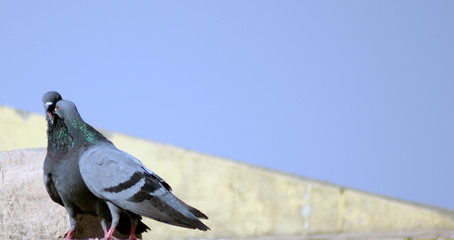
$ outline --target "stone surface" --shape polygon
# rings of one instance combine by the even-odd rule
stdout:
[[[69,224],[64,208],[52,202],[48,196],[43,183],[42,172],[42,162],[45,156],[45,151],[41,149],[22,151],[0,152],[0,168],[1,172],[0,195],[0,239],[15,238],[55,238],[65,233]]]
[[[144,152],[146,164],[168,180],[174,188],[174,193],[190,204],[204,211],[211,219],[205,222],[214,230],[207,232],[202,232],[171,226],[148,219],[144,220],[153,230],[143,235],[144,239],[218,238],[254,238],[260,236],[289,236],[300,237],[309,236],[319,233],[333,234],[343,232],[377,232],[454,229],[454,219],[451,211],[428,207],[373,195],[320,182],[275,172],[162,145],[145,149],[150,152]],[[51,201],[46,192],[42,180],[42,163],[45,156],[45,149],[25,149],[6,152],[0,152],[1,187],[0,196],[0,238],[53,238],[64,235],[69,225],[64,208]],[[98,221],[93,220],[94,223],[85,225],[100,230]],[[147,158],[167,159],[164,161],[151,161]],[[140,144],[134,144],[141,150]],[[194,179],[191,183],[185,179]]]

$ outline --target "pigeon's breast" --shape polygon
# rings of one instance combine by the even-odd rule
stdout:
[[[65,161],[61,161],[56,167],[55,165],[55,171],[51,174],[57,191],[64,202],[70,203],[78,208],[83,212],[92,214],[96,214],[96,204],[98,200],[89,190],[85,184],[80,174],[77,159],[65,159]]]

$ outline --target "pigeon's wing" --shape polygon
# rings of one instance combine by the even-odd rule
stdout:
[[[61,205],[62,206],[64,206],[63,202],[56,188],[55,187],[52,177],[52,175],[48,173],[47,174],[45,169],[43,176],[46,189],[48,194],[53,201]]]
[[[96,145],[88,149],[81,155],[79,163],[81,175],[89,189],[98,197],[110,202],[123,209],[163,222],[178,226],[203,230],[210,229],[205,225],[191,212],[195,212],[192,207],[184,203],[172,194],[170,186],[161,178],[143,165],[139,160],[128,154],[119,150],[109,143],[102,145]]]
[[[48,194],[53,201],[61,205],[62,206],[64,206],[60,196],[57,191],[53,182],[52,178],[48,176],[44,175],[44,180],[46,189],[48,193]]]

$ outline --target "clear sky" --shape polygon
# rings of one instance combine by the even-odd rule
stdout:
[[[41,97],[47,90],[57,90],[67,99],[74,101],[84,119],[93,126],[278,170],[388,196],[454,209],[454,145],[454,1],[264,1],[0,1],[0,104],[43,114]]]

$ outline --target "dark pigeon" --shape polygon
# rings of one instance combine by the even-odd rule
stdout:
[[[42,98],[46,114],[46,118],[48,126],[47,132],[48,138],[47,154],[44,162],[43,173],[44,181],[46,189],[51,199],[55,202],[65,207],[70,219],[70,228],[65,238],[70,239],[72,238],[76,226],[78,214],[88,214],[101,217],[101,225],[105,233],[107,232],[111,219],[110,211],[105,201],[93,195],[87,187],[82,178],[79,171],[79,165],[80,149],[75,147],[75,140],[71,135],[63,120],[58,116],[53,113],[56,105],[62,98],[60,94],[51,90],[45,94]],[[121,233],[126,235],[130,234],[131,228],[131,223],[129,217],[123,214],[117,230]],[[149,228],[140,221],[135,231],[139,234],[144,232]]]
[[[99,132],[83,121],[76,108],[72,102],[62,100],[57,103],[54,113],[63,120],[74,140],[74,148],[82,150],[79,161],[80,174],[87,186],[93,194],[107,203],[112,217],[112,224],[104,239],[110,239],[118,223],[120,213],[124,211],[134,213],[130,215],[132,224],[137,222],[137,216],[143,216],[172,225],[205,231],[210,229],[197,218],[208,219],[206,215],[194,208],[186,204],[171,193],[171,187],[164,180],[147,168],[136,158],[118,149]]]

